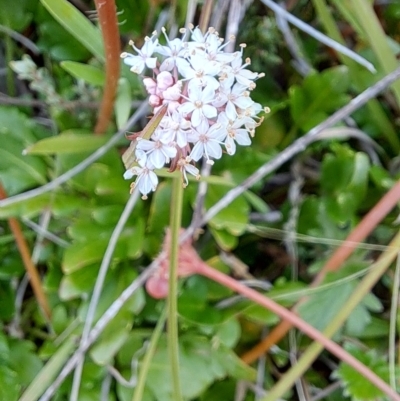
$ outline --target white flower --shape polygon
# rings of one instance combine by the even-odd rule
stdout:
[[[228,77],[233,76],[239,84],[243,85],[247,88],[253,88],[255,85],[253,81],[258,77],[258,73],[249,71],[244,68],[250,65],[250,60],[248,57],[245,61],[245,64],[243,64],[242,58],[240,53],[237,53],[237,56],[232,61],[230,66],[226,66],[225,73]]]
[[[160,110],[164,113],[158,127],[154,131],[150,138],[137,138],[131,135],[129,139],[137,140],[135,151],[135,162],[139,163],[125,172],[124,177],[128,179],[137,176],[132,188],[137,187],[145,199],[148,193],[155,190],[158,183],[158,178],[153,170],[161,168],[169,163],[171,172],[178,168],[181,172],[184,186],[188,184],[187,174],[191,174],[199,179],[199,170],[194,164],[205,156],[208,164],[214,164],[213,159],[221,158],[224,148],[229,155],[235,154],[237,145],[248,146],[257,126],[261,124],[263,117],[257,116],[264,109],[251,99],[250,91],[256,87],[255,80],[264,76],[246,69],[252,61],[248,58],[243,61],[243,44],[239,52],[227,53],[224,48],[234,37],[225,42],[214,28],[209,28],[205,34],[198,28],[192,26],[188,29],[179,29],[183,37],[170,40],[164,28],[161,28],[166,40],[166,45],[161,45],[153,32],[153,36],[145,39],[145,43],[141,50],[131,44],[138,55],[125,53],[121,55],[134,73],[142,74],[146,67],[153,71],[143,81],[149,95],[149,103],[155,116]],[[167,112],[162,109],[166,104]]]
[[[180,74],[193,85],[193,84],[204,87],[204,86],[208,86],[215,90],[219,87],[219,81],[215,77],[221,72],[222,68],[221,64],[216,61],[211,61],[204,57],[205,56],[197,53],[190,57],[190,64],[187,60],[181,59],[177,60],[177,67]]]
[[[215,107],[209,104],[215,99],[215,92],[210,86],[206,86],[203,91],[202,88],[196,85],[191,85],[193,86],[189,86],[189,91],[187,101],[181,105],[177,110],[185,115],[192,113],[191,120],[193,126],[197,127],[206,119],[213,118],[217,116],[217,111]]]
[[[136,148],[138,150],[143,151],[146,153],[148,161],[156,168],[162,168],[165,164],[170,162],[170,159],[176,156],[177,151],[176,147],[168,143],[163,142],[166,140],[163,137],[163,129],[159,127],[156,129],[151,138],[151,140],[140,138],[137,139],[138,142]]]
[[[183,158],[179,159],[178,163],[178,167],[179,167],[182,174],[183,180],[183,185],[185,188],[188,184],[188,182],[187,173],[188,173],[196,177],[197,180],[201,179],[200,178],[199,169],[197,168],[192,164],[191,165],[191,160],[189,156],[185,157],[187,158]]]
[[[190,158],[196,161],[200,160],[204,155],[207,159],[207,163],[211,164],[215,163],[209,158],[219,159],[222,155],[221,145],[226,136],[225,129],[218,122],[210,127],[207,121],[205,119],[196,129],[192,129],[191,133],[188,136],[188,141],[195,144],[190,154]]]
[[[175,141],[180,148],[184,148],[187,144],[187,137],[188,131],[191,127],[191,123],[182,116],[182,114],[175,110],[169,115],[164,117],[163,122],[165,121],[164,130],[165,134],[168,135],[168,138],[171,138],[171,141]]]
[[[168,57],[160,64],[160,71],[171,71],[175,68],[177,59],[180,58],[184,58],[187,52],[187,47],[182,39],[177,38],[170,40],[166,33],[165,27],[161,29],[167,41],[167,46],[158,45],[157,52],[162,55]],[[183,30],[182,32],[184,33],[187,31]]]
[[[225,146],[228,154],[231,155],[235,154],[236,150],[236,143],[242,146],[248,146],[252,143],[247,129],[241,127],[247,122],[242,118],[236,118],[233,120],[229,119],[226,113],[223,112],[218,115],[218,123],[225,128],[227,135],[225,141]]]
[[[125,172],[124,177],[126,179],[130,179],[136,175],[137,177],[135,181],[131,186],[131,193],[135,187],[143,194],[142,198],[147,200],[147,194],[155,190],[158,184],[158,179],[157,175],[153,171],[154,166],[148,163],[145,167],[135,166]]]
[[[226,79],[221,82],[220,88],[213,103],[212,103],[215,107],[219,108],[225,105],[225,111],[227,115],[230,120],[234,120],[236,118],[237,114],[236,106],[242,109],[244,109],[251,106],[253,102],[250,97],[248,91],[246,91],[246,87],[238,83],[237,83],[232,86],[232,80]]]
[[[140,51],[131,40],[130,44],[133,48],[139,55],[133,55],[129,53],[123,52],[120,57],[124,59],[124,63],[131,67],[130,70],[135,73],[141,74],[146,66],[151,69],[153,69],[156,67],[157,57],[151,57],[156,48],[158,42],[158,38],[153,41],[154,33],[151,38],[147,37],[145,39],[145,43]]]

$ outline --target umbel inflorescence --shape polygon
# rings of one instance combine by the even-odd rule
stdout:
[[[184,186],[188,184],[187,173],[199,178],[199,171],[194,163],[205,157],[208,164],[214,164],[213,159],[220,159],[224,151],[231,156],[236,152],[236,145],[249,146],[257,126],[262,122],[262,117],[257,117],[260,112],[268,110],[251,99],[250,93],[256,86],[255,81],[265,75],[247,70],[251,62],[249,58],[243,59],[244,44],[240,45],[240,51],[232,53],[224,52],[225,42],[212,27],[204,35],[200,29],[191,27],[190,29],[180,29],[182,37],[170,40],[163,27],[162,31],[166,41],[165,45],[160,44],[155,31],[151,37],[146,37],[143,47],[139,50],[133,42],[129,43],[138,54],[122,53],[121,56],[132,72],[143,76],[143,82],[149,95],[149,103],[155,113],[162,117],[158,126],[147,140],[139,134],[131,136],[135,142],[133,163],[124,174],[125,180],[137,176],[131,188],[137,187],[144,197],[158,186],[158,178],[154,170],[169,165],[170,171],[181,170]]]

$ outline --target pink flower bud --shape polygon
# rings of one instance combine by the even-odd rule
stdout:
[[[174,79],[170,72],[166,71],[163,71],[159,73],[157,77],[157,85],[158,89],[163,91],[165,90],[174,84]]]
[[[174,85],[163,91],[163,98],[167,100],[179,100],[181,96],[181,89],[182,85],[181,82],[179,82]]]
[[[181,104],[179,102],[175,101],[172,101],[168,102],[168,110],[171,114],[174,111],[178,110],[177,109]]]
[[[147,91],[150,95],[155,95],[156,91],[156,87],[157,85],[154,79],[150,78],[145,78],[144,77],[143,82]]]
[[[155,107],[160,106],[161,104],[161,98],[158,96],[154,95],[150,95],[149,100],[149,102],[150,106]]]

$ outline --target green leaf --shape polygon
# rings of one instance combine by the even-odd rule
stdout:
[[[18,394],[21,387],[16,373],[8,367],[0,364],[0,400],[5,401],[16,401],[18,398]]]
[[[111,363],[114,356],[125,342],[127,339],[131,330],[133,322],[131,313],[130,313],[125,310],[119,312],[115,318],[110,322],[90,351],[90,355],[96,364],[103,366]]]
[[[377,401],[386,399],[382,391],[374,386],[371,382],[358,372],[348,365],[342,362],[334,373],[333,376],[343,382],[344,387],[344,395],[351,397],[353,401],[365,401],[372,400]],[[377,355],[375,350],[366,351],[357,347],[356,345],[347,343],[345,346],[346,351],[368,367],[376,374],[385,381],[389,383],[389,369],[387,361],[382,357]]]
[[[95,136],[90,132],[83,130],[79,130],[68,130],[56,136],[43,139],[28,147],[25,151],[26,154],[39,154],[43,155],[50,154],[55,154],[78,153],[94,151],[106,143],[108,139],[106,136]]]
[[[10,340],[10,362],[9,366],[17,373],[19,378],[19,382],[24,386],[25,386],[32,382],[38,371],[40,371],[43,365],[40,359],[35,352],[35,345],[29,341],[19,340]]]
[[[117,93],[114,108],[115,108],[116,120],[118,129],[121,129],[127,122],[131,112],[131,104],[132,100],[131,93],[131,88],[129,82],[126,78],[119,78]]]
[[[105,79],[104,71],[98,68],[91,65],[86,64],[72,61],[62,61],[60,64],[62,68],[68,72],[77,79],[81,79],[86,82],[95,86],[103,86]]]
[[[199,336],[189,335],[180,336],[180,344],[179,354],[181,383],[191,383],[182,387],[182,394],[185,399],[192,399],[197,397],[215,381],[231,375],[238,379],[253,380],[255,377],[255,371],[246,365],[229,349],[222,345],[213,347],[208,338]],[[150,367],[146,384],[158,401],[173,401],[172,397],[171,372],[169,362],[168,350],[164,336],[160,341]]]
[[[209,224],[215,229],[220,230],[222,229],[235,236],[238,236],[245,232],[248,221],[249,206],[244,197],[242,196],[237,198],[210,220]],[[207,209],[213,205],[227,193],[229,189],[212,185],[214,186],[209,186],[205,200],[205,205]]]
[[[346,281],[337,286],[328,287],[324,291],[313,294],[308,297],[307,301],[301,304],[299,308],[299,314],[305,321],[321,331],[326,327],[337,313],[343,308],[344,308],[349,297],[353,291],[355,286],[353,283]]]
[[[293,118],[296,123],[303,131],[307,131],[327,118],[330,113],[347,103],[349,96],[345,94],[350,82],[347,68],[343,66],[328,69],[321,73],[313,73],[307,76],[304,81],[302,86],[292,86],[289,91],[291,112]]]
[[[65,0],[41,0],[41,2],[46,8],[61,25],[95,56],[100,60],[105,61],[104,50],[100,31],[94,25],[90,23],[88,19],[79,12],[72,4]]]

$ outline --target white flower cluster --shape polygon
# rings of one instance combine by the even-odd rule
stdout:
[[[167,45],[160,44],[155,31],[150,38],[146,36],[144,46],[139,50],[133,42],[129,43],[138,54],[122,53],[121,56],[134,73],[142,75],[146,68],[152,72],[150,77],[144,77],[143,82],[149,95],[149,103],[155,113],[162,111],[166,113],[149,139],[145,139],[138,135],[135,150],[135,165],[127,170],[124,175],[125,180],[137,176],[132,188],[136,186],[145,198],[149,192],[154,191],[158,183],[158,178],[154,171],[170,163],[170,172],[179,168],[183,177],[184,187],[188,183],[187,172],[199,178],[199,171],[194,164],[204,156],[209,164],[214,164],[213,159],[221,158],[224,148],[229,155],[235,154],[237,144],[244,146],[250,145],[255,129],[263,119],[256,116],[262,111],[269,111],[251,99],[250,92],[256,86],[254,81],[265,75],[248,70],[250,59],[243,60],[243,49],[246,45],[240,45],[240,51],[229,53],[224,52],[225,42],[212,27],[204,35],[199,28],[181,29],[182,37],[170,40],[162,28]]]

